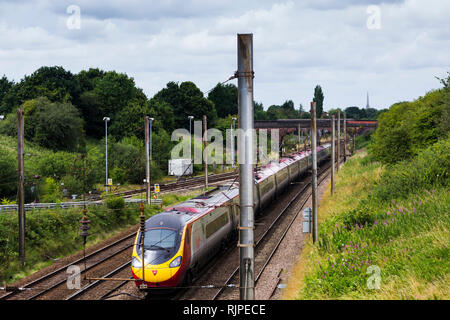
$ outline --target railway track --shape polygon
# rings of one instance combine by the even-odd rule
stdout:
[[[68,277],[67,271],[70,266],[80,266],[82,285],[88,282],[83,279],[87,271],[89,276],[99,273],[103,274],[103,270],[105,263],[110,262],[115,265],[126,258],[129,263],[134,238],[137,233],[133,232],[89,254],[70,263],[66,264],[47,274],[37,279],[26,284],[17,290],[9,292],[0,297],[0,300],[33,300],[45,298],[51,296],[57,299],[63,299],[73,293],[73,289],[68,289],[66,285]]]
[[[261,276],[278,249],[288,231],[297,217],[300,211],[295,212],[290,209],[297,204],[301,203],[300,207],[303,207],[310,197],[310,191],[311,183],[307,180],[311,177],[309,175],[302,179],[304,184],[287,202],[287,204],[278,211],[279,213],[267,224],[271,224],[264,230],[255,230],[255,235],[258,239],[255,243],[255,285],[257,284]],[[221,252],[218,256],[218,260],[208,265],[205,269],[214,268],[219,265],[226,265],[228,272],[220,276],[223,282],[211,280],[211,275],[205,275],[198,278],[191,287],[193,290],[186,288],[174,297],[174,299],[190,299],[217,300],[225,296],[231,296],[231,299],[239,299],[239,294],[237,289],[239,286],[239,267],[237,264],[238,258],[237,249],[234,247],[229,249],[225,252]],[[331,166],[330,161],[323,164],[318,173],[318,184],[322,183],[327,176],[328,171]],[[263,220],[267,218],[268,214],[264,214],[256,221],[255,226],[266,224]],[[211,282],[215,283],[214,285],[206,284]],[[195,289],[207,289],[199,291]],[[278,207],[272,210],[278,210]],[[201,278],[207,278],[206,280]]]
[[[262,274],[271,260],[295,220],[301,211],[299,211],[291,216],[284,218],[285,214],[289,211],[298,198],[301,197],[301,206],[302,208],[311,196],[310,192],[306,192],[311,188],[311,181],[302,187],[291,199],[275,219],[255,243],[255,286],[256,286]],[[233,290],[233,287],[229,288],[230,284],[238,281],[239,269],[239,265],[233,271],[222,286],[218,288],[211,300],[218,300],[228,290]],[[280,224],[285,224],[283,231],[273,247],[267,251],[269,254],[262,252],[262,249],[267,242],[270,241],[269,236],[282,225]],[[326,179],[328,171],[331,166],[329,163],[327,166],[322,168],[318,174],[318,185]],[[261,255],[265,255],[264,259],[261,259]]]
[[[76,299],[105,299],[109,297],[129,281],[103,281],[99,280],[92,282],[85,281],[83,276],[88,272],[88,277],[97,277],[110,278],[114,277],[129,278],[129,271],[130,259],[134,238],[136,233],[133,232],[100,249],[86,255],[86,260],[82,258],[57,268],[56,270],[24,285],[16,290],[0,296],[0,300],[24,300],[47,299],[51,298],[71,300]],[[296,199],[308,189],[310,182],[302,187],[300,191],[293,197],[270,226],[258,240],[255,249],[255,258],[258,253],[257,249],[285,213]],[[76,291],[68,289],[66,285],[67,279],[67,268],[74,265],[80,266],[82,282],[82,288]],[[230,290],[229,286],[234,282],[240,268],[236,267],[224,283],[210,299],[217,299],[223,295],[226,290]],[[258,267],[258,271],[255,282],[259,280],[260,276],[269,262],[290,227],[296,216],[295,216],[285,231],[282,237],[273,249],[271,254],[266,260],[262,267]],[[216,181],[222,181],[227,178],[234,179],[238,176],[235,172],[225,174],[215,175]],[[319,174],[319,184],[323,181],[325,172],[328,168],[322,169]],[[190,178],[185,184],[178,184],[178,187],[186,187],[188,183],[192,189],[192,182]],[[203,183],[201,176],[197,180]],[[117,260],[112,263],[108,263],[108,261]],[[96,294],[91,294],[92,291],[96,291]],[[303,203],[307,202],[308,196]],[[109,264],[107,268],[103,266]],[[255,268],[260,264],[255,264]]]
[[[184,180],[178,180],[178,181],[160,185],[160,193],[172,192],[186,189],[190,189],[204,185],[204,176],[197,177],[191,178]],[[216,183],[234,179],[239,176],[236,171],[224,173],[208,175],[208,184],[214,184]],[[113,193],[114,195],[119,196],[126,197],[141,193],[147,190],[144,188],[140,188],[126,191]],[[90,200],[101,200],[101,196],[92,196]],[[151,186],[152,193],[154,190],[154,186]]]
[[[119,276],[123,278],[129,278],[130,273],[129,270],[133,242],[136,232],[132,232],[108,245],[86,255],[85,260],[83,257],[59,267],[55,270],[18,288],[5,294],[0,296],[0,300],[31,300],[53,298],[71,300],[92,297],[91,291],[99,287],[103,290],[94,290],[97,291],[103,291],[104,294],[94,295],[96,299],[106,298],[113,291],[127,283],[127,281],[121,281],[118,286],[116,281],[99,281],[89,282],[83,278],[87,271],[89,277],[94,276],[99,277],[110,278],[114,276]],[[193,187],[204,184],[203,177],[198,177],[161,186],[161,192],[174,191]],[[81,270],[82,287],[75,292],[68,289],[66,285],[68,277],[67,271],[69,267],[75,265],[79,266]],[[229,173],[210,175],[208,181],[212,184],[238,178],[237,172],[229,172]],[[139,189],[116,194],[125,196],[144,191],[146,189]],[[119,260],[116,262],[110,262],[113,260]],[[105,267],[105,265],[111,265],[111,267]]]

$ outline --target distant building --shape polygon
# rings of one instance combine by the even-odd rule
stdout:
[[[369,94],[367,91],[367,97],[366,110],[370,108],[369,101]]]

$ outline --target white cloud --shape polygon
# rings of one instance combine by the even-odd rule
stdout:
[[[401,100],[411,100],[440,85],[434,76],[444,76],[450,69],[450,23],[446,13],[450,12],[450,2],[445,0],[369,1],[313,0],[301,1],[211,1],[207,0],[131,1],[67,1],[44,0],[35,2],[0,1],[0,72],[17,81],[42,65],[60,65],[74,72],[91,67],[127,72],[150,97],[170,81],[193,81],[205,92],[213,87],[217,82],[226,80],[236,69],[236,34],[251,32],[254,36],[255,100],[263,102],[266,107],[290,99],[307,107],[312,98],[314,86],[320,83],[325,93],[325,108],[354,105],[365,106],[366,90],[370,92],[372,105],[381,108]],[[379,5],[381,12],[381,30],[370,30],[366,28],[367,5]],[[66,26],[68,15],[65,10],[71,3],[81,7],[81,30],[69,30]]]

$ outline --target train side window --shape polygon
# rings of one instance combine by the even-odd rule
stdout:
[[[206,238],[208,238],[228,223],[228,216],[227,212],[224,212],[217,218],[212,221],[206,226],[205,230],[205,234]]]

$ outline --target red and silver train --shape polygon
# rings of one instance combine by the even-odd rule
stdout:
[[[143,279],[142,256],[142,249],[140,243],[140,232],[137,233],[132,254],[132,274],[136,284],[140,288],[173,288],[189,282],[216,253],[226,243],[234,238],[237,233],[239,217],[239,206],[229,204],[239,204],[239,190],[238,183],[230,184],[219,187],[199,196],[186,201],[151,217],[145,223],[144,255],[145,273]],[[266,206],[278,195],[311,166],[312,155],[310,150],[281,158],[278,162],[258,167],[255,173],[254,196],[254,203],[255,213],[259,211]],[[330,155],[330,144],[317,147],[317,161],[321,162]]]

